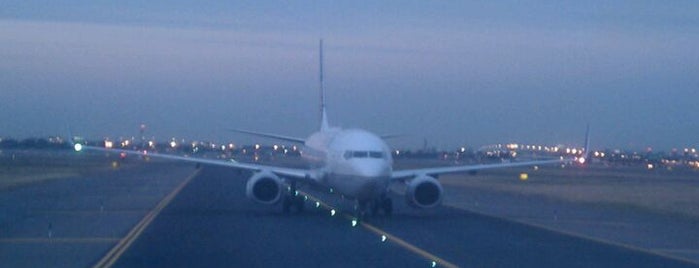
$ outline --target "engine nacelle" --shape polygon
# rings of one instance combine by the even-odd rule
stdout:
[[[270,205],[275,204],[281,200],[283,189],[282,180],[276,175],[270,172],[261,171],[256,173],[247,181],[246,188],[246,196],[251,199],[259,203]]]
[[[420,176],[413,179],[408,183],[406,193],[405,195],[407,203],[412,206],[418,208],[432,208],[441,204],[443,193],[443,189],[441,185],[434,177],[428,176]]]

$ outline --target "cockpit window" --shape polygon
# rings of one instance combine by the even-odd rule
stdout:
[[[380,151],[346,151],[343,156],[345,159],[358,158],[373,158],[380,159],[385,157],[384,153]]]
[[[383,158],[383,152],[377,151],[370,151],[369,154],[371,158]]]
[[[368,152],[366,151],[354,151],[352,155],[355,158],[364,158],[368,157]]]

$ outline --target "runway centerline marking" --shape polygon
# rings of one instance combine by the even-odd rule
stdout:
[[[169,194],[162,199],[152,210],[147,213],[141,221],[132,228],[130,232],[115,245],[94,267],[111,267],[140,235],[152,222],[159,214],[174,198],[190,181],[200,173],[201,169],[198,169],[188,177]]]
[[[371,232],[376,234],[381,239],[392,243],[411,252],[437,264],[444,267],[458,267],[458,266],[435,255],[408,242],[396,236],[363,221],[359,221],[359,225]],[[338,209],[307,193],[302,191],[298,191],[299,194],[306,196],[324,209],[333,211],[337,211]],[[356,217],[346,213],[341,216],[351,221],[356,220]]]

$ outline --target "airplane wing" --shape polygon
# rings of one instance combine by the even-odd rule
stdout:
[[[84,151],[82,150],[95,151],[112,152],[133,154],[143,156],[196,163],[221,166],[254,171],[267,171],[275,174],[281,177],[299,180],[317,181],[321,174],[320,170],[289,168],[263,165],[220,160],[181,156],[166,154],[147,152],[149,151],[139,151],[120,149],[110,149],[101,147],[81,145],[79,147],[76,143],[75,147],[76,151]]]
[[[562,158],[560,159],[541,160],[535,161],[517,162],[507,163],[487,164],[463,166],[452,166],[428,168],[412,169],[392,171],[392,180],[399,180],[424,175],[436,176],[442,174],[457,173],[489,169],[513,167],[530,166],[571,162],[575,160],[571,158]]]
[[[551,164],[576,162],[582,165],[585,163],[589,156],[589,136],[590,128],[588,123],[586,130],[585,137],[585,145],[584,150],[585,154],[580,157],[563,157],[556,159],[551,159],[531,161],[504,163],[486,164],[463,166],[452,166],[428,168],[412,169],[393,171],[391,179],[394,180],[402,180],[424,175],[436,177],[441,174],[457,173],[482,170],[487,169],[530,166]]]

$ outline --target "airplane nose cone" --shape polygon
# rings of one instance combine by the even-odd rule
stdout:
[[[357,172],[360,176],[367,177],[385,177],[389,175],[390,171],[390,166],[383,162],[373,161],[369,163],[365,163],[357,166]]]

